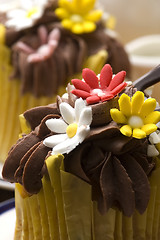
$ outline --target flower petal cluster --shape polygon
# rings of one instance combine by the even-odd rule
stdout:
[[[73,33],[78,34],[93,32],[96,28],[96,22],[100,19],[102,15],[102,11],[98,10],[93,10],[95,4],[95,0],[59,0],[59,7],[55,10],[55,14],[61,19],[62,26],[67,29],[71,30]]]
[[[8,19],[5,24],[8,27],[13,27],[17,30],[21,30],[33,26],[35,20],[39,19],[43,14],[45,5],[49,1],[47,0],[39,0],[41,1],[35,0],[30,0],[24,1],[26,0],[21,0],[21,4],[16,8],[12,9],[7,12],[7,17]]]
[[[45,26],[40,26],[38,29],[38,35],[41,43],[40,47],[36,49],[36,50],[32,48],[25,43],[20,41],[17,44],[17,48],[28,54],[27,61],[31,63],[43,61],[47,59],[51,56],[52,56],[59,42],[60,36],[60,32],[58,28],[55,28],[48,34],[47,30]]]
[[[157,130],[157,126],[156,125],[160,120],[160,112],[156,111],[154,111],[156,107],[156,100],[153,98],[149,98],[146,100],[144,100],[144,93],[140,91],[137,91],[133,96],[131,99],[127,94],[122,94],[119,99],[119,106],[120,110],[119,110],[115,108],[111,109],[110,112],[112,118],[115,122],[123,125],[120,129],[121,133],[124,135],[129,137],[132,136],[135,138],[140,139],[144,138]]]
[[[71,107],[68,103],[64,102],[61,103],[59,107],[60,107],[60,111],[62,118],[58,119],[48,119],[46,122],[47,127],[53,132],[58,134],[56,134],[48,137],[43,141],[44,145],[53,149],[52,151],[52,155],[57,154],[61,154],[68,153],[73,150],[76,146],[83,142],[84,140],[87,136],[90,130],[90,125],[92,121],[92,111],[91,107],[86,107],[85,102],[80,98],[76,100],[75,104],[75,108]]]
[[[72,93],[78,97],[85,99],[88,104],[92,104],[100,102],[100,101],[104,102],[105,101],[110,100],[119,93],[125,88],[127,84],[124,80],[126,75],[126,71],[122,71],[118,73],[113,77],[112,69],[110,65],[106,64],[102,69],[100,75],[98,76],[91,70],[87,68],[83,69],[82,74],[83,80],[77,79],[72,79],[72,82],[75,88],[72,92]]]
[[[149,142],[147,151],[147,155],[150,157],[155,157],[159,155],[160,153],[159,149],[160,143],[160,135],[158,130],[150,134],[149,138]]]

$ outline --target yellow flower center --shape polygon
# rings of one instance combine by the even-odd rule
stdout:
[[[33,17],[31,16],[37,13],[38,12],[38,8],[37,7],[33,7],[35,8],[31,8],[26,14],[26,17],[29,18]]]
[[[128,124],[133,128],[141,128],[144,124],[142,118],[138,116],[135,115],[131,116],[128,120]]]
[[[74,14],[71,16],[71,20],[76,23],[79,23],[83,21],[83,19],[80,15],[76,14]]]
[[[78,125],[75,123],[71,123],[73,124],[70,124],[67,128],[66,132],[69,138],[70,138],[74,137],[77,131]]]

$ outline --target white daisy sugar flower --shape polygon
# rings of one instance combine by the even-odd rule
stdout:
[[[156,144],[160,143],[160,137],[158,132],[160,131],[156,131],[152,133],[149,135],[149,142],[150,144],[148,145],[147,154],[149,157],[155,157],[159,155],[160,154],[156,147]]]
[[[34,25],[34,21],[38,19],[42,16],[44,12],[44,8],[48,1],[49,0],[39,0],[41,1],[33,0],[21,0],[21,1],[18,7],[11,10],[6,13],[8,19],[5,24],[7,28],[8,27],[13,27],[17,30],[21,30],[32,26]]]
[[[52,132],[57,133],[59,133],[46,138],[43,142],[45,146],[52,148],[52,155],[57,154],[62,154],[71,152],[77,146],[81,143],[82,143],[89,133],[90,129],[90,125],[92,121],[92,111],[91,107],[86,106],[85,102],[81,99],[83,98],[78,98],[75,102],[75,108],[71,107],[68,103],[64,102],[60,104],[60,111],[62,118],[58,119],[49,119],[45,122],[47,126]]]

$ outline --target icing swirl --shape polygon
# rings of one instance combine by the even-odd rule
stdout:
[[[17,29],[11,26],[6,27],[5,36],[5,44],[11,48],[11,62],[14,68],[11,80],[13,77],[21,79],[21,93],[24,94],[28,92],[32,93],[35,97],[46,96],[51,96],[57,93],[59,87],[66,85],[69,79],[75,74],[80,73],[88,57],[97,54],[103,50],[106,54],[104,61],[112,65],[114,73],[124,70],[130,75],[130,65],[127,54],[119,41],[107,33],[105,25],[103,21],[97,19],[94,25],[97,27],[91,32],[86,32],[82,34],[74,33],[62,26],[60,20],[55,13],[58,8],[58,0],[53,0],[44,5],[44,12],[38,19],[34,20],[32,26],[29,26],[23,29]],[[56,27],[60,32],[60,38],[57,42],[56,48],[51,45],[49,39],[44,44],[44,31],[49,38],[49,37]],[[1,22],[5,27],[7,20],[7,13],[1,13],[0,16]],[[39,34],[41,28],[45,28],[45,30],[41,31],[43,34]]]
[[[107,102],[90,105],[92,109],[92,123],[88,134],[82,143],[81,143],[68,153],[64,153],[64,164],[65,170],[77,176],[92,185],[92,199],[97,201],[99,210],[103,215],[110,207],[118,207],[127,216],[131,216],[136,208],[142,214],[147,207],[150,195],[150,186],[147,176],[149,176],[154,168],[155,164],[153,158],[147,156],[148,138],[139,139],[124,136],[120,131],[120,127],[116,122],[112,121],[107,111],[101,111],[100,109],[108,106],[108,111],[113,103],[115,105],[116,98]],[[24,115],[31,127],[32,131],[29,135],[24,135],[10,151],[3,168],[3,177],[9,181],[14,182],[20,182],[28,193],[34,194],[40,191],[42,184],[41,179],[47,170],[45,166],[45,160],[51,153],[51,147],[48,147],[43,144],[45,138],[56,135],[56,133],[50,130],[46,125],[46,121],[50,119],[62,118],[60,108],[61,102],[66,102],[70,103],[74,106],[76,99],[70,92],[71,87],[68,86],[69,95],[67,100],[59,97],[57,103],[49,105],[45,107],[39,107],[26,111]],[[105,119],[105,122],[98,119]]]

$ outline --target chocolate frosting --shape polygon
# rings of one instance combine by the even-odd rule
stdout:
[[[34,32],[20,39],[18,43],[15,43],[12,48],[12,62],[14,69],[13,77],[17,77],[21,79],[21,90],[22,94],[30,92],[37,97],[44,96],[51,96],[54,94],[56,94],[60,86],[66,85],[68,77],[81,70],[84,60],[85,60],[87,51],[85,42],[80,38],[69,33],[61,28],[60,24],[53,24],[48,27],[48,34],[50,31],[50,29],[58,28],[61,33],[61,37],[59,41],[58,46],[50,57],[45,60],[38,62],[28,62],[27,60],[30,53],[26,52],[19,48],[19,42],[24,43],[31,48],[36,50],[41,46],[41,42],[39,37],[36,32]]]
[[[46,7],[43,15],[39,20],[35,21],[32,28],[19,31],[13,28],[6,28],[6,44],[10,47],[12,52],[11,57],[11,62],[14,67],[14,71],[11,78],[19,78],[21,81],[21,93],[24,94],[28,92],[32,93],[35,97],[46,96],[51,96],[57,93],[60,86],[64,86],[67,84],[68,78],[70,78],[75,74],[80,72],[86,59],[91,55],[97,53],[101,50],[106,50],[108,53],[107,63],[111,64],[114,73],[124,70],[126,71],[129,78],[130,74],[130,65],[127,54],[119,41],[107,34],[105,25],[100,20],[97,24],[97,29],[91,33],[76,35],[67,30],[62,27],[59,20],[55,15],[54,11],[57,7],[57,1],[50,1]],[[28,62],[28,57],[30,53],[19,47],[21,43],[26,44],[27,46],[35,51],[42,45],[40,37],[37,32],[40,26],[44,25],[48,33],[49,34],[53,29],[57,28],[60,30],[61,36],[57,47],[51,56],[44,60],[39,62]],[[4,25],[7,19],[5,14],[1,14],[0,17]]]
[[[23,113],[25,114],[23,114],[25,118],[30,125],[31,129],[33,130],[40,124],[42,119],[46,116],[52,114],[57,114],[60,112],[57,109],[57,107],[56,102],[55,104],[51,104],[47,106],[45,106],[35,107],[34,109],[30,109],[25,112]]]
[[[130,64],[126,53],[124,49],[122,44],[115,38],[110,36],[104,28],[103,24],[99,23],[97,28],[95,32],[88,34],[82,35],[82,37],[85,41],[87,45],[88,49],[89,55],[94,54],[99,50],[105,49],[108,53],[108,57],[107,62],[108,63],[112,66],[113,70],[113,73],[117,73],[122,70],[125,70],[127,74],[127,77],[130,77]]]
[[[103,214],[111,207],[118,207],[127,217],[131,216],[136,208],[141,215],[147,207],[150,195],[150,187],[148,177],[154,168],[154,163],[153,159],[147,156],[148,139],[146,138],[140,140],[122,135],[119,130],[120,126],[113,122],[110,116],[110,108],[114,107],[118,108],[118,101],[119,95],[112,100],[102,103],[91,105],[92,109],[93,117],[89,134],[86,139],[68,154],[64,154],[64,165],[65,171],[75,175],[88,183],[92,185],[92,199],[97,201],[100,213]],[[50,58],[44,61],[32,64],[27,62],[27,53],[18,47],[17,41],[21,41],[36,50],[40,45],[40,40],[37,34],[37,30],[41,23],[39,22],[33,28],[17,33],[11,28],[13,38],[8,42],[7,37],[10,30],[7,30],[6,39],[6,43],[12,47],[12,54],[15,72],[14,75],[20,77],[22,82],[22,93],[30,91],[36,96],[45,95],[50,96],[55,91],[54,89],[65,84],[67,78],[81,69],[84,61],[87,57],[103,49],[107,50],[109,55],[108,62],[112,64],[114,73],[122,69],[129,71],[129,65],[127,56],[123,48],[116,39],[114,39],[107,34],[102,23],[98,23],[96,31],[89,34],[75,35],[66,30],[61,27],[55,16],[53,22],[46,21],[46,29],[49,34],[53,28],[58,28],[62,34],[54,54]],[[38,193],[42,186],[41,180],[43,176],[47,171],[45,164],[45,160],[51,153],[51,149],[43,145],[43,140],[47,137],[56,134],[48,129],[45,123],[47,119],[54,118],[60,118],[59,104],[64,101],[74,106],[76,98],[71,92],[72,85],[68,85],[68,99],[58,97],[56,103],[43,107],[39,107],[26,111],[24,115],[32,130],[30,134],[26,135],[24,134],[11,149],[5,162],[2,174],[5,179],[11,182],[17,182],[23,185],[26,191],[31,194]],[[132,96],[136,89],[143,90],[159,80],[159,67],[135,82],[133,86],[129,86],[123,91]],[[143,83],[147,80],[148,83]]]
[[[103,214],[111,207],[116,206],[123,211],[124,215],[131,216],[135,208],[142,214],[145,210],[149,201],[150,189],[147,174],[149,174],[154,167],[154,163],[147,156],[146,150],[147,148],[147,140],[140,141],[135,139],[125,137],[120,134],[118,126],[114,126],[116,123],[111,122],[104,131],[100,132],[98,136],[94,135],[94,129],[92,129],[91,134],[82,145],[80,145],[64,158],[65,170],[72,173],[86,181],[90,182],[92,186],[93,199],[97,201],[99,211]]]
[[[94,113],[93,116],[93,123],[89,134],[82,144],[78,145],[75,149],[68,154],[64,154],[64,164],[65,170],[73,174],[92,185],[92,199],[97,201],[100,213],[103,214],[111,207],[118,207],[127,216],[131,216],[136,208],[142,214],[145,210],[149,200],[150,192],[150,188],[147,176],[150,174],[154,167],[154,163],[152,159],[147,156],[147,149],[148,141],[146,138],[141,140],[127,137],[121,134],[119,130],[119,126],[114,122],[109,119],[105,122],[101,123],[97,117],[107,119],[107,114],[106,110],[103,114],[98,114],[101,104],[97,104],[97,106],[91,105]],[[45,124],[45,121],[50,118],[60,118],[59,108],[56,104],[52,104],[45,107],[38,107],[27,111],[24,114],[32,129],[31,133],[22,137],[10,151],[3,168],[3,177],[9,181],[14,182],[18,182],[23,185],[26,191],[31,194],[34,194],[40,191],[42,184],[41,179],[47,170],[45,167],[45,159],[49,156],[51,149],[43,145],[43,140],[49,136],[55,134],[48,129]],[[59,99],[58,104],[64,99]]]

